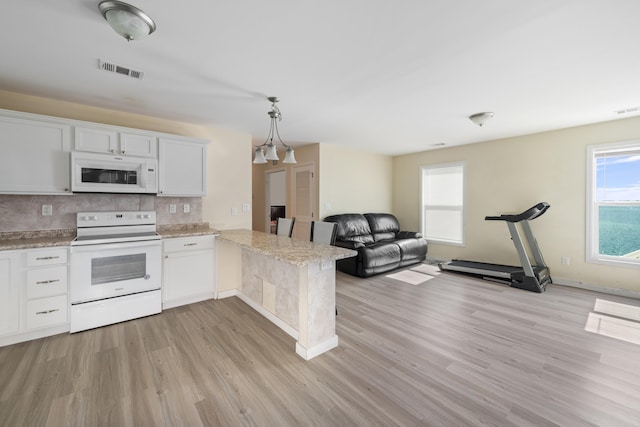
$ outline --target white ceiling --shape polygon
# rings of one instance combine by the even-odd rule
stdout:
[[[283,117],[279,131],[285,142],[299,145],[315,142],[331,143],[392,155],[427,150],[442,142],[450,146],[640,115],[640,110],[617,115],[616,111],[640,106],[639,0],[439,0],[179,0],[129,0],[156,20],[158,31],[144,39],[130,42],[116,34],[98,12],[98,0],[18,0],[4,3],[0,17],[0,89],[8,90],[181,121],[228,128],[252,134],[256,143],[262,143],[268,131],[268,96],[278,96]],[[97,69],[99,58],[145,72],[142,81]],[[494,111],[495,117],[481,128],[469,121],[468,115],[481,111]]]

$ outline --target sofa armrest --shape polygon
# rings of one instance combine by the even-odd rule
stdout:
[[[349,249],[356,250],[365,246],[364,244],[360,242],[348,241],[335,241],[334,245],[340,247]]]
[[[419,232],[403,231],[399,231],[396,236],[397,239],[403,239],[418,238],[422,238],[422,234]]]

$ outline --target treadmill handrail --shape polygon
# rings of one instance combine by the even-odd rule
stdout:
[[[526,220],[532,220],[542,215],[549,209],[550,205],[545,202],[541,202],[525,211],[519,214],[503,214],[499,216],[486,216],[484,220],[492,220],[505,221],[514,223],[519,222]]]

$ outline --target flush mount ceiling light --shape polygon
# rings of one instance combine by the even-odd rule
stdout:
[[[286,144],[281,140],[278,129],[278,121],[282,121],[282,115],[276,104],[280,100],[276,97],[269,97],[268,99],[272,104],[271,109],[268,113],[270,120],[270,128],[268,136],[264,143],[256,147],[253,164],[265,164],[269,160],[278,161],[279,159],[277,152],[277,148],[273,141],[274,135],[282,146],[286,148],[286,151],[283,163],[290,163],[295,164],[297,162],[294,156],[294,151],[292,147]],[[264,149],[266,149],[266,155],[264,150]]]
[[[470,116],[469,117],[470,120],[474,123],[481,127],[490,119],[494,117],[494,113],[492,112],[480,112],[482,113],[477,113]]]
[[[128,41],[137,40],[156,31],[156,24],[145,12],[129,4],[119,1],[102,1],[98,6],[101,13],[114,30]]]

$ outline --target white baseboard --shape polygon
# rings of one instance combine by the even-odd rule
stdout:
[[[229,290],[220,292],[217,292],[216,297],[216,299],[222,299],[235,296],[238,296],[239,292],[237,289],[233,289]]]
[[[297,341],[299,336],[298,331],[293,328],[262,306],[238,291],[236,296],[240,298],[240,299],[269,320],[285,332]]]
[[[213,299],[216,295],[212,292],[204,292],[206,293],[201,293],[173,299],[163,301],[162,306],[163,309],[167,309],[194,303],[204,301],[209,299]]]
[[[552,276],[553,278],[553,284],[578,288],[597,292],[620,296],[638,299],[640,299],[640,291],[635,291],[617,288],[612,288],[604,286],[590,284]]]
[[[303,347],[298,343],[296,343],[296,353],[305,360],[309,360],[332,349],[337,347],[339,341],[337,335],[335,335],[327,341],[307,349]]]
[[[13,335],[2,337],[0,339],[0,347],[33,340],[63,333],[69,333],[70,327],[69,321],[57,326],[44,328],[26,332],[17,333]]]

